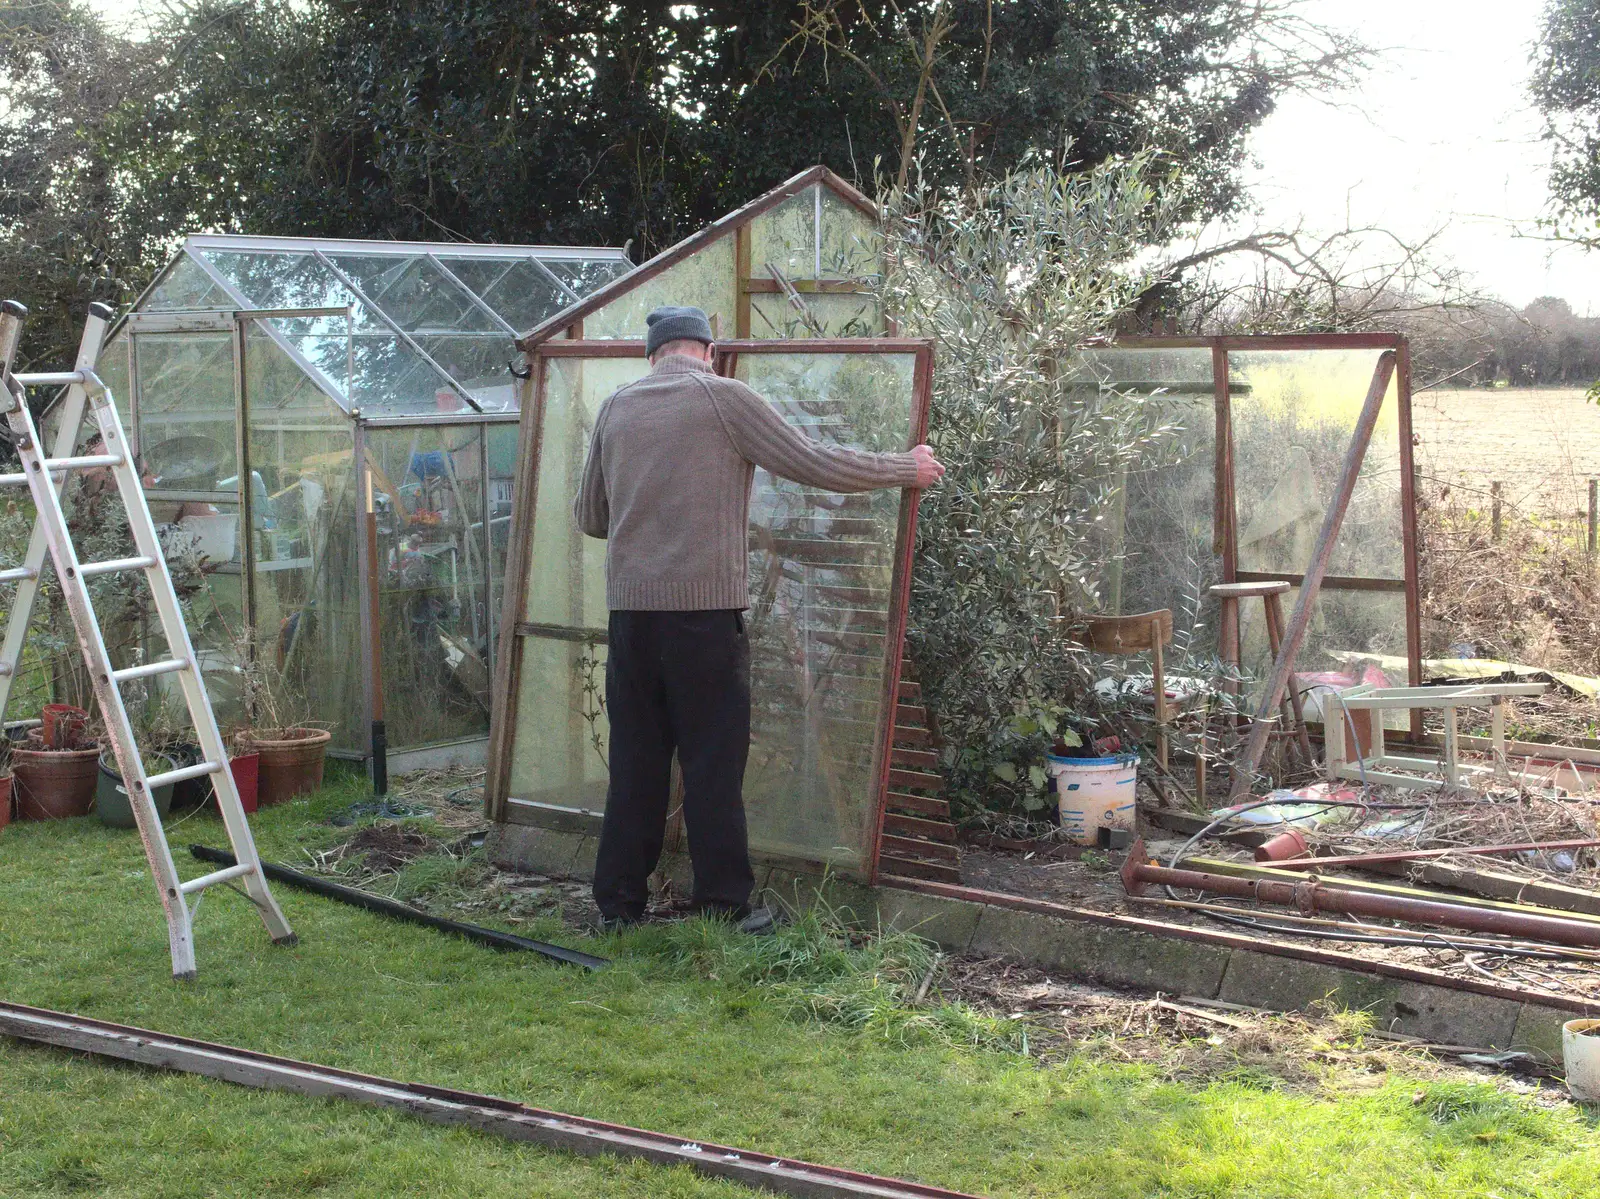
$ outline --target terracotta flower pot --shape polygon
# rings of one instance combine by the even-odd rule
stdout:
[[[10,821],[11,817],[13,782],[13,778],[9,773],[0,777],[0,829],[4,828]]]
[[[100,750],[97,746],[79,750],[49,750],[17,747],[12,750],[14,785],[19,818],[38,820],[84,817],[91,810],[97,781]]]
[[[265,730],[269,737],[258,733],[252,739],[253,748],[259,753],[258,807],[267,807],[315,790],[322,784],[326,751],[331,739],[331,732],[309,728]]]

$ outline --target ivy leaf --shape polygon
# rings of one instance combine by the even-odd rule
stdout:
[[[1026,811],[1037,811],[1047,806],[1044,798],[1036,793],[1030,793],[1023,798],[1023,806]]]
[[[1029,769],[1029,780],[1035,790],[1043,790],[1049,781],[1047,773],[1044,768],[1038,765],[1031,765]]]
[[[1070,748],[1077,748],[1082,747],[1084,743],[1081,736],[1073,729],[1070,727],[1061,732],[1061,739],[1064,744]]]
[[[993,766],[993,774],[1005,782],[1015,783],[1017,779],[1017,773],[1015,765],[1009,762],[1003,762]]]

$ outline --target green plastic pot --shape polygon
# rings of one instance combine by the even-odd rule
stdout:
[[[99,773],[95,796],[95,811],[102,823],[111,828],[128,829],[138,827],[114,757],[107,752],[99,758]],[[164,822],[170,811],[175,784],[168,784],[154,789],[151,795],[158,813]],[[162,763],[160,770],[146,773],[160,773],[176,768],[176,763],[165,755],[157,755]]]

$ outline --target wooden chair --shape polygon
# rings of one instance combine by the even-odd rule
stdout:
[[[1083,623],[1075,640],[1092,652],[1117,656],[1150,653],[1152,666],[1152,689],[1159,761],[1164,771],[1169,765],[1169,734],[1170,714],[1166,699],[1164,664],[1164,648],[1171,643],[1173,633],[1172,612],[1165,609],[1135,615],[1088,617]]]

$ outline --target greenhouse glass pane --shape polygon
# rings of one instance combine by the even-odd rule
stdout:
[[[1114,481],[1123,497],[1106,523],[1099,556],[1104,565],[1096,580],[1102,612],[1131,614],[1162,609],[1173,611],[1173,659],[1214,657],[1217,651],[1216,606],[1207,594],[1210,586],[1221,581],[1220,546],[1215,544],[1215,405],[1211,350],[1207,349],[1134,348],[1083,351],[1076,362],[1071,402],[1080,421],[1107,401],[1136,400],[1144,409],[1146,426],[1168,430],[1145,459]]]
[[[247,327],[245,374],[249,399],[248,447],[253,511],[255,617],[258,653],[268,656],[275,711],[266,719],[289,724],[312,722],[332,728],[335,749],[361,749],[365,745],[359,538],[361,526],[355,505],[353,428],[348,416],[330,398],[321,393],[269,335],[254,324]]]
[[[753,337],[768,339],[789,339],[815,337],[865,337],[884,336],[884,325],[877,300],[871,294],[807,294],[800,296],[808,315],[802,315],[785,295],[769,294],[752,295],[751,332]]]
[[[356,328],[361,329],[386,329],[379,318],[367,310],[334,274],[311,254],[281,251],[230,251],[206,250],[201,252],[214,267],[256,307],[267,308],[343,307],[354,303]],[[345,320],[340,317],[321,318],[322,331],[332,330],[336,321],[339,332],[343,331]]]
[[[1230,353],[1230,379],[1239,385],[1232,402],[1240,570],[1304,573],[1337,483],[1380,352],[1375,350],[1315,350]],[[1328,569],[1328,574],[1397,580],[1404,579],[1403,521],[1397,391],[1392,380]]]
[[[863,870],[870,854],[876,801],[875,765],[887,653],[887,637],[901,492],[882,490],[846,496],[820,492],[757,470],[751,503],[752,547],[750,558],[753,729],[745,792],[752,845],[773,853]],[[908,446],[914,402],[914,356],[909,354],[813,355],[741,355],[738,376],[775,404],[788,420],[819,441],[876,451],[902,451]]]
[[[231,309],[236,307],[235,301],[213,282],[203,269],[184,252],[177,259],[155,287],[139,303],[139,311],[153,311],[183,309]]]
[[[235,483],[222,484],[236,475],[236,407],[232,334],[228,332],[138,334],[134,340],[139,387],[138,444],[151,489],[196,492],[234,491]]]
[[[734,237],[728,234],[623,294],[584,318],[584,337],[593,339],[644,338],[646,331],[645,319],[649,312],[662,305],[693,305],[718,318],[725,338],[735,329],[735,290]]]
[[[745,796],[754,850],[862,870],[867,866],[877,798],[875,768],[888,652],[887,638],[901,494],[892,490],[845,496],[818,491],[756,472],[752,495],[750,560],[753,733]],[[521,663],[509,775],[509,792],[517,798],[594,810],[604,806],[608,728],[600,706],[606,654],[605,542],[582,537],[570,513],[597,407],[618,385],[645,372],[642,359],[554,359],[548,362],[525,620],[540,627],[520,637]],[[861,449],[902,451],[908,443],[914,406],[915,356],[908,354],[813,355],[801,352],[741,355],[739,373],[810,437]]]
[[[472,258],[449,258],[441,255],[441,261],[510,325],[519,330],[529,329],[568,305],[569,298],[528,259]]]
[[[584,537],[573,518],[571,503],[580,480],[595,416],[601,403],[619,387],[646,374],[649,364],[643,358],[557,359],[548,360],[538,465],[538,500],[533,512],[529,571],[522,620],[547,627],[547,634],[520,638],[521,667],[510,775],[511,792],[519,797],[564,806],[597,809],[603,805],[606,786],[606,727],[598,709],[597,680],[603,680],[604,646],[593,642],[603,636],[609,619],[605,595],[605,541]]]
[[[483,466],[482,441],[477,425],[434,425],[399,429],[368,430],[367,443],[377,510],[380,626],[386,723],[391,746],[401,748],[487,735],[489,715],[489,653],[488,570],[481,537]]]
[[[820,278],[843,279],[874,277],[881,273],[882,235],[876,222],[828,188],[820,188],[822,216],[819,232]]]
[[[432,336],[417,334],[416,339],[426,353],[436,361],[486,411],[506,411],[516,408],[515,380],[507,367],[517,353],[512,339],[497,334],[492,336]]]
[[[520,431],[516,423],[485,425],[487,485],[488,552],[490,567],[490,599],[489,616],[491,624],[490,654],[498,653],[500,621],[510,534]]]
[[[492,317],[475,304],[471,297],[422,256],[334,254],[329,259],[359,287],[369,300],[405,332],[474,331],[503,333]]]
[[[582,260],[566,259],[540,259],[544,266],[581,298],[634,269],[629,260],[618,258]]]
[[[818,185],[813,185],[750,221],[751,275],[760,278],[770,278],[769,266],[774,266],[788,279],[814,279],[818,277],[817,263],[816,212],[818,201]]]

